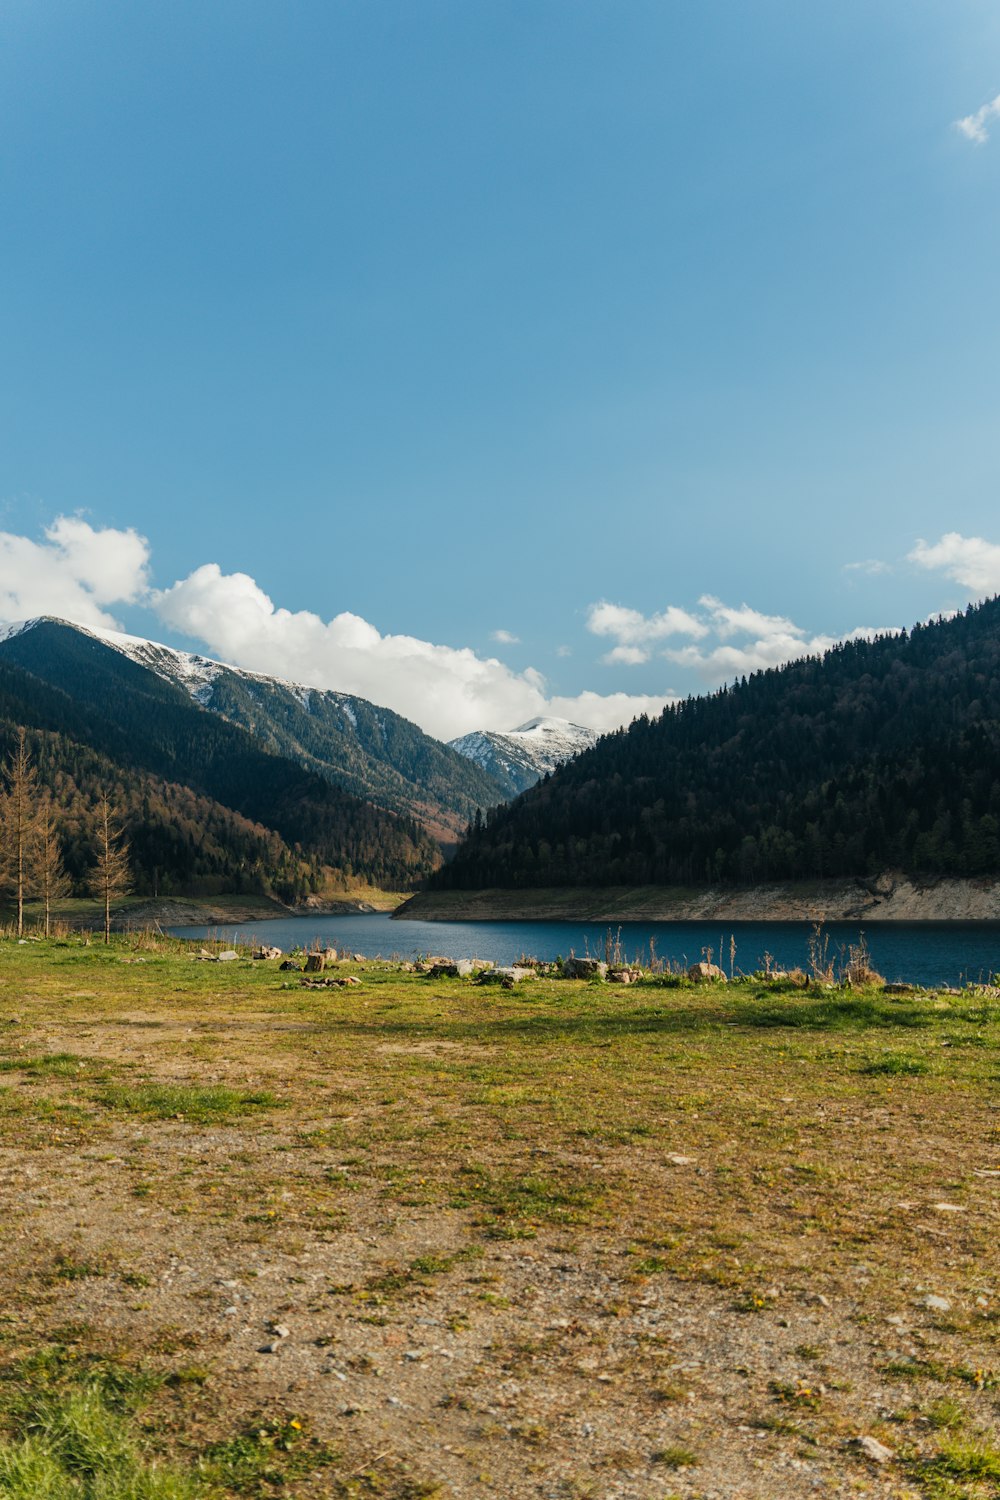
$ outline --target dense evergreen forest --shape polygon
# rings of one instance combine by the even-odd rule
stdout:
[[[93,858],[93,821],[98,799],[105,789],[131,841],[133,878],[140,893],[265,891],[293,901],[333,884],[362,880],[389,888],[408,889],[425,877],[440,859],[438,847],[412,819],[396,816],[350,795],[318,775],[260,748],[246,731],[200,709],[183,692],[121,656],[87,650],[84,636],[80,641],[73,696],[43,679],[46,662],[40,657],[36,673],[0,660],[0,755],[9,756],[22,725],[43,787],[53,796],[67,869],[79,887]]]
[[[475,821],[452,863],[431,879],[435,888],[727,883],[750,884],[767,880],[870,876],[890,867],[916,874],[977,875],[1000,872],[1000,600],[994,599],[953,618],[920,625],[902,634],[840,644],[824,655],[755,674],[705,697],[689,699],[611,735],[511,803]]]

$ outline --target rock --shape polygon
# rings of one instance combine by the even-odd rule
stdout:
[[[597,978],[604,980],[608,973],[608,965],[596,959],[570,957],[563,962],[563,976],[570,979],[578,979]]]
[[[360,963],[365,961],[365,956],[361,953],[355,952],[352,956],[352,961],[356,963]]]
[[[852,1442],[869,1460],[879,1465],[883,1465],[892,1461],[895,1456],[893,1451],[872,1436],[865,1435],[854,1438]]]
[[[270,1354],[275,1355],[280,1351],[281,1345],[281,1341],[277,1340],[260,1346],[258,1352],[265,1354]]]
[[[297,963],[291,960],[285,960],[279,965],[279,972],[301,972],[301,966]]]
[[[533,976],[533,970],[514,965],[512,966],[500,966],[479,972],[478,979],[479,984],[499,984],[503,987],[510,989],[523,980]]]
[[[338,950],[332,947],[327,947],[323,952],[323,957],[328,964],[337,962],[338,958]]]
[[[727,976],[719,966],[701,961],[689,967],[687,978],[695,982],[727,982]]]
[[[692,1157],[675,1153],[669,1153],[665,1159],[675,1166],[682,1166],[693,1165],[696,1159]]]
[[[280,947],[263,945],[253,953],[253,958],[258,961],[263,961],[277,959],[282,957],[283,951]]]
[[[917,987],[911,984],[899,982],[889,983],[884,986],[884,994],[897,996],[904,995],[910,995],[917,992]]]
[[[620,984],[631,984],[641,978],[641,971],[637,969],[625,968],[612,968],[607,971],[607,979],[609,983]]]
[[[966,1211],[964,1206],[945,1202],[939,1202],[932,1205],[934,1210],[940,1213],[958,1213]]]
[[[322,972],[325,967],[325,959],[322,953],[311,953],[306,957],[305,968],[306,973]]]
[[[347,986],[361,985],[362,981],[358,976],[352,975],[346,976],[340,981],[340,985]]]
[[[806,1300],[808,1304],[825,1308],[829,1308],[831,1305],[830,1300],[822,1294],[815,1293],[808,1296]]]
[[[290,1331],[287,1326],[279,1324],[273,1324],[271,1330],[277,1339],[287,1339],[290,1335]]]
[[[458,960],[448,960],[436,963],[428,971],[430,977],[455,977],[464,978],[470,976],[473,972],[472,960],[464,959]]]
[[[922,1299],[922,1305],[926,1308],[933,1311],[946,1312],[950,1311],[952,1304],[948,1299],[936,1294],[930,1294]]]
[[[235,950],[226,950],[217,955],[217,962],[225,962],[237,960],[239,956]]]

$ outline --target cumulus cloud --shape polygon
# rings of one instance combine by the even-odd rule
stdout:
[[[707,632],[707,627],[688,611],[673,605],[654,615],[645,616],[638,610],[604,601],[590,605],[587,618],[587,627],[592,634],[613,639],[617,644],[601,659],[608,665],[639,665],[650,660],[653,645],[677,634],[701,639]]]
[[[45,528],[42,541],[0,531],[0,618],[11,621],[53,614],[89,627],[114,628],[117,623],[105,606],[133,602],[142,597],[148,588],[149,544],[134,529],[95,528],[81,518],[62,516]]]
[[[645,642],[660,640],[671,634],[689,634],[702,644],[666,647],[659,654],[678,665],[693,670],[707,682],[718,683],[746,673],[826,651],[840,640],[871,638],[884,631],[862,626],[843,636],[811,635],[785,616],[768,615],[745,604],[730,606],[710,594],[699,598],[700,616],[672,607],[648,618],[633,610],[604,604],[592,607],[587,621],[593,634],[617,634],[622,641]],[[607,664],[640,665],[652,655],[647,645],[619,644],[602,658]]]
[[[1000,94],[971,114],[955,121],[955,127],[968,139],[979,146],[985,144],[989,138],[989,132],[986,127],[992,121],[1000,118]]]
[[[491,634],[491,639],[500,644],[520,644],[520,638],[506,629],[501,628],[493,631]]]
[[[956,532],[944,534],[936,544],[929,544],[920,538],[907,559],[926,569],[943,571],[945,575],[978,596],[992,595],[1000,592],[1000,546],[979,537],[965,537]]]
[[[311,611],[279,609],[251,576],[242,573],[224,574],[217,564],[206,564],[154,597],[154,607],[164,624],[207,645],[223,658],[244,668],[358,695],[396,710],[440,738],[448,739],[481,728],[509,729],[540,714],[569,718],[599,730],[614,728],[643,712],[659,712],[665,701],[663,696],[583,693],[575,697],[549,697],[544,677],[532,667],[517,673],[495,658],[482,658],[470,649],[438,645],[408,635],[384,635],[358,615],[344,612],[327,621]]]

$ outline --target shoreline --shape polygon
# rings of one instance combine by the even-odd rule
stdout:
[[[400,894],[373,890],[365,890],[332,899],[310,898],[307,902],[293,906],[264,895],[244,895],[140,897],[117,903],[112,912],[112,930],[119,933],[159,928],[228,926],[290,918],[391,913],[404,898]],[[103,909],[97,901],[72,899],[61,903],[53,912],[53,921],[77,930],[99,930],[103,928]],[[25,920],[30,927],[38,924],[41,915],[34,902],[25,907]]]
[[[862,921],[869,923],[918,922],[1000,922],[1000,877],[922,879],[889,872],[873,879],[773,883],[738,889],[683,887],[544,888],[528,890],[493,889],[417,893],[391,913],[393,918],[433,921],[583,921],[596,923],[719,920],[732,922],[803,921],[811,922]]]

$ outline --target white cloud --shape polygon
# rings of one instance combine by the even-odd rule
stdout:
[[[517,673],[495,658],[480,658],[470,649],[437,645],[411,636],[382,634],[363,618],[345,611],[327,622],[313,612],[279,609],[251,577],[243,573],[224,574],[217,564],[206,564],[154,597],[154,607],[165,624],[200,641],[227,660],[245,668],[355,694],[387,706],[420,724],[427,731],[446,740],[479,728],[508,729],[542,714],[568,718],[600,730],[616,727],[642,712],[659,712],[666,700],[663,696],[583,693],[575,697],[548,697],[544,677],[532,667]]]
[[[698,673],[706,682],[719,683],[743,674],[824,652],[840,640],[870,638],[882,632],[863,626],[844,636],[810,635],[787,617],[766,614],[745,604],[730,606],[710,594],[699,598],[700,616],[672,607],[648,618],[637,611],[607,604],[593,605],[587,620],[593,634],[615,634],[621,642],[601,659],[612,665],[639,665],[651,659],[652,651],[646,643],[662,639],[665,635],[686,633],[705,644],[669,647],[660,653],[666,659]]]
[[[587,622],[588,628],[594,635],[610,637],[623,645],[638,645],[657,641],[677,634],[701,637],[707,632],[703,623],[686,610],[672,605],[656,615],[646,616],[634,609],[602,601],[589,607]]]
[[[944,534],[937,543],[930,545],[920,538],[907,559],[924,568],[943,571],[947,576],[978,596],[992,595],[1000,592],[1000,546],[979,537],[965,537],[956,532]]]
[[[117,623],[103,606],[133,602],[144,595],[148,587],[149,545],[134,529],[95,528],[81,518],[62,516],[46,527],[43,542],[0,531],[0,619],[11,621],[52,614],[88,626],[113,628]]]
[[[861,573],[871,576],[877,576],[891,572],[892,568],[890,564],[882,560],[876,559],[866,559],[843,564],[843,571]]]
[[[648,661],[651,654],[647,648],[627,645],[619,645],[607,652],[600,660],[606,665],[640,665]]]
[[[985,144],[989,138],[989,133],[986,127],[990,121],[1000,118],[1000,94],[975,112],[954,122],[957,129],[971,141],[978,145]]]
[[[500,644],[520,644],[520,638],[506,629],[501,628],[493,631],[491,634],[491,639]]]

